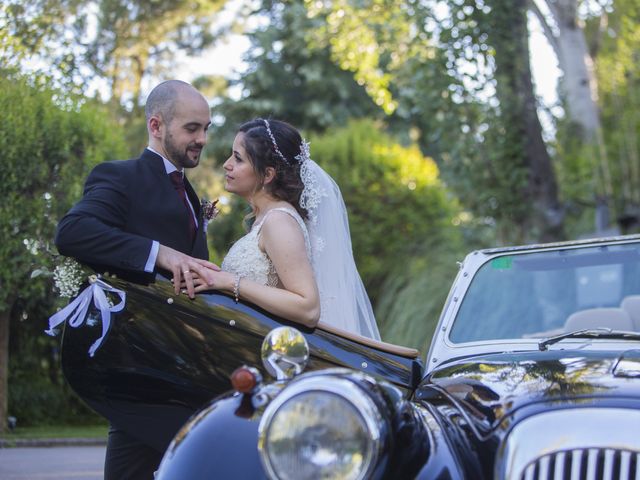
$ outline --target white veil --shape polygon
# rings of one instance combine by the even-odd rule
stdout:
[[[321,305],[320,322],[378,340],[380,336],[371,305],[354,260],[346,208],[339,187],[331,177],[309,157],[309,145],[303,141],[301,154],[297,157],[301,164],[301,177],[305,186],[301,198],[301,206],[307,210],[309,217],[307,224],[312,252],[312,264],[319,290]]]

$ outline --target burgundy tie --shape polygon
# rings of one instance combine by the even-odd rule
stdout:
[[[174,187],[180,196],[183,202],[188,213],[189,229],[190,240],[193,241],[196,233],[197,229],[194,217],[187,197],[182,173],[178,171],[174,171],[169,174],[169,176],[174,186]]]

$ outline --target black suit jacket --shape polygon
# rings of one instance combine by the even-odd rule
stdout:
[[[59,221],[55,242],[61,254],[73,257],[98,269],[144,280],[150,277],[143,273],[153,241],[198,258],[208,259],[208,251],[200,202],[190,183],[185,179],[185,188],[198,219],[198,228],[194,242],[190,240],[186,207],[179,196],[166,172],[162,158],[146,148],[139,158],[130,160],[105,162],[96,166],[86,181],[83,198]]]

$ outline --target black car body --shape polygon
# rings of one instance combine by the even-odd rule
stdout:
[[[175,296],[172,284],[160,274],[151,284],[141,284],[106,273],[100,278],[110,286],[126,292],[126,307],[121,312],[112,314],[107,335],[93,357],[88,354],[90,346],[101,334],[100,312],[93,306],[82,324],[75,328],[65,324],[61,351],[62,367],[65,377],[76,393],[96,411],[115,425],[156,449],[164,451],[181,426],[197,411],[217,396],[231,390],[230,375],[240,364],[255,364],[267,375],[261,363],[260,348],[265,336],[276,327],[287,325],[286,321],[272,317],[255,307],[238,303],[228,296],[213,292],[198,295],[195,301],[184,295]],[[417,350],[354,336],[330,327],[320,327],[312,330],[301,328],[311,348],[311,356],[307,370],[343,367],[361,370],[386,379],[408,395],[421,380],[422,364]],[[92,271],[84,270],[86,275],[92,276]]]
[[[640,235],[477,251],[467,255],[450,291],[423,367],[410,350],[393,351],[394,347],[326,331],[300,329],[311,354],[305,373],[264,381],[256,374],[256,386],[244,393],[232,390],[213,399],[188,420],[171,442],[157,473],[157,480],[185,478],[363,478],[564,479],[640,479]],[[213,294],[192,304],[180,299],[181,319],[207,336],[206,328],[196,326],[196,315],[203,324],[217,318],[242,323],[246,334],[230,333],[214,348],[233,352],[234,358],[185,359],[184,369],[219,361],[226,366],[210,378],[220,378],[214,390],[222,389],[228,371],[242,363],[259,368],[265,379],[268,373],[260,362],[261,342],[270,329],[283,324],[247,306],[236,306],[226,297]],[[169,383],[199,383],[200,379],[176,370]],[[263,347],[262,360],[269,371],[269,359]],[[137,370],[140,381],[149,371]],[[197,315],[192,313],[193,306],[202,305]],[[166,350],[174,348],[168,340]]]

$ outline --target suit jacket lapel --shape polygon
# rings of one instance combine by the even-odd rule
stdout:
[[[175,189],[166,171],[162,157],[146,148],[140,158],[143,160],[150,173],[156,180],[158,187],[166,191],[166,199],[175,197],[176,204],[182,205],[182,202],[175,193]],[[191,254],[196,257],[208,259],[208,249],[206,243],[206,238],[203,232],[204,221],[202,217],[202,209],[197,194],[185,175],[185,190],[198,219],[198,225],[196,235],[194,241],[191,245]]]
[[[159,178],[164,178],[166,184],[172,186],[169,179],[164,166],[164,162],[161,156],[145,148],[140,158],[144,161],[144,165],[148,167],[153,176]]]
[[[184,179],[185,185],[185,189],[190,202],[196,214],[196,218],[198,219],[198,224],[202,223],[201,222],[201,207],[198,196],[185,175]]]
[[[209,256],[206,238],[206,233],[204,230],[204,220],[201,205],[198,196],[185,175],[185,189],[189,199],[194,209],[198,223],[196,234],[192,246],[192,255],[200,258],[204,258],[208,259]]]

